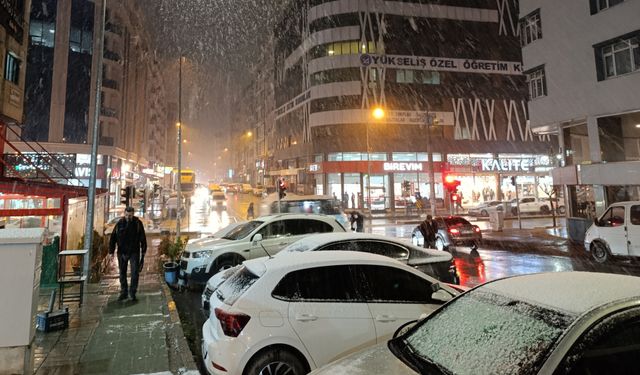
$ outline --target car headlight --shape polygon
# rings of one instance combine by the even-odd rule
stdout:
[[[206,250],[202,251],[192,252],[192,258],[207,258],[213,255],[213,250]]]

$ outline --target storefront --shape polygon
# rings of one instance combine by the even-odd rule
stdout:
[[[342,202],[344,208],[369,209],[376,211],[401,209],[414,204],[417,196],[430,200],[431,169],[425,153],[398,152],[389,154],[373,153],[369,162],[365,153],[334,153],[327,156],[328,161],[312,163],[308,167],[307,172],[313,176],[315,194],[332,195]],[[491,200],[510,200],[515,199],[516,186],[511,183],[514,176],[519,196],[547,197],[553,188],[552,180],[548,173],[551,168],[549,157],[545,155],[493,154],[455,154],[445,155],[446,163],[441,154],[434,154],[432,163],[434,188],[436,201],[441,205],[446,196],[442,181],[445,174],[452,175],[461,182],[459,191],[463,199],[463,205],[472,205]]]

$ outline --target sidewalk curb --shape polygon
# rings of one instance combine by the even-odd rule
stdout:
[[[165,315],[168,321],[167,328],[167,348],[169,352],[170,366],[174,374],[182,374],[189,371],[194,371],[198,372],[197,366],[193,358],[193,354],[190,349],[184,334],[181,321],[174,301],[170,290],[168,286],[162,279],[162,275],[159,273],[160,285],[167,304],[162,308],[166,310],[167,314]]]

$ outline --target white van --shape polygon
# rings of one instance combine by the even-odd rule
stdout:
[[[601,263],[605,262],[612,256],[640,256],[640,201],[629,201],[611,204],[607,209],[604,214],[597,218],[587,231],[585,237],[585,249],[590,252],[595,260]]]

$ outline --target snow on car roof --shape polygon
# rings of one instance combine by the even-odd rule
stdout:
[[[446,261],[451,259],[451,253],[443,252],[432,249],[428,249],[414,246],[409,240],[389,237],[387,236],[374,234],[353,232],[332,232],[330,233],[319,233],[306,236],[290,245],[295,248],[294,244],[303,244],[308,245],[308,248],[313,249],[325,244],[333,242],[352,240],[374,240],[401,244],[401,245],[414,248],[418,248],[421,252],[427,255],[435,261]],[[278,254],[284,254],[283,252]]]
[[[394,264],[407,267],[401,263],[388,257],[369,253],[349,251],[337,251],[312,251],[296,253],[290,253],[283,256],[271,257],[264,257],[248,260],[242,263],[250,270],[260,270],[264,267],[269,270],[290,269],[296,269],[305,268],[305,266],[314,266],[351,263],[366,264]]]
[[[517,299],[548,307],[556,310],[568,312],[576,315],[584,313],[597,307],[615,301],[635,297],[640,297],[640,277],[611,274],[573,271],[575,272],[563,272],[543,273],[519,276],[503,279],[484,285],[482,289],[499,293]]]

